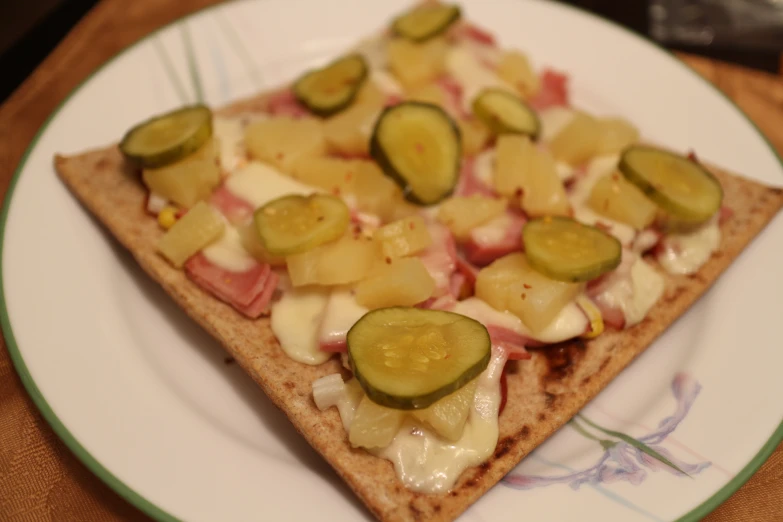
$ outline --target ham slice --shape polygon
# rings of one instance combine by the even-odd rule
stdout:
[[[446,95],[446,103],[444,108],[452,117],[459,118],[465,118],[469,116],[463,107],[462,99],[463,97],[463,88],[455,79],[448,75],[444,75],[436,80],[436,84],[443,90]]]
[[[466,260],[477,266],[485,266],[497,259],[512,252],[521,251],[523,247],[522,243],[521,232],[526,220],[525,216],[518,212],[508,211],[507,213],[494,219],[488,223],[472,230],[469,239],[463,248]]]
[[[539,92],[532,98],[528,102],[533,109],[539,112],[550,107],[558,106],[569,107],[568,76],[550,69],[545,69],[541,76],[541,86]]]
[[[210,204],[216,208],[233,224],[241,224],[249,220],[253,214],[254,208],[252,204],[245,200],[235,195],[224,186],[226,185],[222,185],[214,191],[210,199]]]
[[[614,307],[610,306],[602,300],[596,298],[601,294],[607,290],[619,280],[631,277],[631,269],[637,258],[637,254],[630,250],[624,249],[623,251],[620,265],[614,270],[592,281],[587,284],[586,292],[600,310],[605,325],[621,330],[625,327],[626,320],[624,311],[619,307]]]
[[[436,222],[432,222],[427,225],[429,231],[432,238],[432,244],[426,249],[419,256],[425,267],[434,280],[436,285],[434,296],[437,297],[446,294],[450,294],[451,286],[451,277],[456,270],[457,259],[456,246],[453,236],[448,228]]]
[[[470,41],[484,45],[496,47],[497,45],[494,35],[485,30],[467,22],[462,22],[453,29],[453,37],[458,41]]]
[[[475,170],[475,158],[467,157],[462,160],[461,170],[459,180],[454,193],[455,196],[466,197],[473,195],[491,196],[495,196],[494,190],[477,176]]]
[[[298,102],[292,90],[286,89],[273,94],[268,101],[268,113],[273,116],[288,116],[294,118],[302,118],[309,114],[308,110]]]
[[[212,263],[200,252],[189,259],[185,265],[186,275],[203,289],[234,308],[239,312],[248,317],[254,319],[269,312],[269,305],[277,285],[279,277],[268,264],[257,264],[243,272],[235,272],[227,270]]]

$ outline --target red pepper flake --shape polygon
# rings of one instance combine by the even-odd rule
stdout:
[[[420,142],[419,144],[418,142],[414,144],[414,147],[418,153],[423,153],[424,151],[424,147]]]
[[[277,160],[281,160],[285,157],[283,153],[282,154],[281,152],[276,154],[276,158]]]
[[[345,175],[345,180],[346,182],[350,182],[353,176],[353,173],[349,172]]]
[[[358,225],[354,225],[354,229],[353,230],[354,234],[358,235],[361,234],[361,227]]]
[[[521,187],[517,187],[514,192],[514,196],[519,199],[521,199],[524,193],[524,191]]]
[[[320,222],[324,221],[325,217],[321,215],[317,217],[317,221]]]
[[[415,223],[411,221],[410,223],[409,221],[409,228],[410,230],[414,230],[415,228]]]
[[[232,281],[232,279],[230,278],[225,278],[224,281],[226,284],[230,284]]]
[[[391,264],[392,263],[392,259],[389,257],[387,257],[386,256],[385,261],[387,264]]]
[[[521,299],[524,300],[526,299],[526,293],[521,293]]]
[[[688,160],[698,164],[700,162],[695,152],[696,151],[690,150],[687,156]]]
[[[619,182],[620,181],[620,177],[618,173],[616,172],[612,174],[612,178],[615,182]]]
[[[532,287],[532,286],[526,283],[523,283],[523,287],[527,289],[531,289]]]

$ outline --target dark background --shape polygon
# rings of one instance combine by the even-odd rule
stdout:
[[[99,0],[0,0],[0,104],[4,101],[54,48],[75,24],[96,4]],[[649,35],[648,0],[565,0],[571,4],[577,5],[598,14],[616,21],[643,35]],[[666,45],[671,49],[682,50],[733,62],[778,74],[781,61],[778,49],[757,50],[742,50],[734,46],[704,46]],[[740,2],[747,0],[732,0]]]

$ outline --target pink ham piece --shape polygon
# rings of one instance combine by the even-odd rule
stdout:
[[[419,255],[422,262],[427,270],[434,280],[436,285],[435,291],[433,295],[436,297],[446,294],[450,294],[451,284],[451,276],[455,272],[457,255],[456,250],[456,245],[453,236],[447,227],[435,222],[427,224],[432,240],[432,244]]]
[[[224,186],[226,185],[222,185],[212,193],[209,203],[216,208],[233,224],[240,224],[249,220],[253,214],[254,208],[252,204],[245,200],[235,195]]]
[[[463,88],[455,79],[448,75],[442,75],[435,83],[443,90],[446,95],[446,103],[444,108],[452,117],[461,118],[465,118],[469,116],[463,107],[462,99],[463,95]]]
[[[461,170],[459,180],[454,193],[455,196],[465,197],[473,195],[495,196],[493,189],[476,176],[475,169],[475,158],[467,157],[462,160]]]
[[[466,260],[477,266],[486,266],[503,256],[513,252],[521,251],[523,247],[522,243],[521,232],[526,220],[525,216],[518,212],[508,211],[507,213],[483,225],[472,230],[469,239],[463,248]]]
[[[541,79],[541,86],[539,92],[532,98],[527,103],[535,110],[539,112],[550,107],[560,106],[569,107],[568,77],[565,75],[550,69],[545,69],[542,74]]]
[[[269,305],[278,283],[279,277],[268,264],[256,264],[250,269],[243,272],[233,272],[220,267],[210,262],[201,252],[187,260],[185,267],[186,275],[203,289],[234,308],[239,312],[248,317],[254,319],[269,313]]]
[[[493,47],[498,46],[494,36],[494,35],[483,29],[464,21],[453,29],[453,37],[458,41],[467,40]]]
[[[616,269],[592,281],[587,284],[586,292],[600,310],[605,325],[610,326],[619,330],[624,329],[626,320],[624,312],[622,308],[609,306],[602,300],[596,298],[601,294],[607,290],[619,280],[631,277],[631,269],[638,256],[635,253],[627,249],[623,249],[621,263]]]
[[[320,350],[332,353],[341,353],[347,351],[347,343],[345,338],[339,340],[325,341],[321,341],[319,345]]]
[[[288,89],[277,92],[269,98],[267,112],[273,116],[288,116],[294,118],[302,118],[309,114],[308,110],[298,102],[292,90]]]
[[[531,358],[531,356],[524,347],[529,346],[535,347],[543,344],[507,328],[491,324],[485,325],[489,333],[492,345],[501,347],[508,353],[509,359],[516,360],[522,360]]]

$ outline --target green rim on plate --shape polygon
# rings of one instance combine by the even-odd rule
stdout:
[[[54,118],[71,98],[92,78],[115,60],[156,34],[179,22],[200,13],[223,8],[227,4],[218,4],[199,9],[182,18],[172,21],[138,40],[109,59],[91,73],[66,96],[47,118],[31,141],[15,170],[6,195],[0,217],[0,324],[12,362],[25,388],[42,415],[65,445],[99,478],[122,497],[156,520],[170,522],[180,520],[142,496],[115,476],[88,452],[71,433],[53,411],[35,383],[25,363],[13,332],[4,291],[3,258],[5,234],[10,205],[19,178],[33,149]],[[746,482],[768,458],[783,439],[783,423],[782,421],[757,453],[736,475],[704,502],[679,518],[677,522],[697,522],[718,507]],[[678,58],[670,51],[651,39],[632,31],[612,20],[604,18],[577,6],[559,4],[563,8],[572,10],[620,29],[664,53],[719,94],[745,118],[773,153],[783,168],[783,158],[759,128],[735,102],[716,86],[707,80]],[[233,4],[245,0],[234,0]]]

